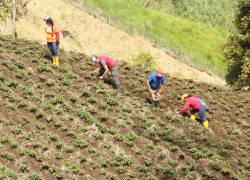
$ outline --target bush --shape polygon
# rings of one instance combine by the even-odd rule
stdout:
[[[153,56],[149,53],[142,52],[132,58],[132,61],[134,65],[140,66],[144,69],[148,71],[152,70],[156,68],[156,63]]]

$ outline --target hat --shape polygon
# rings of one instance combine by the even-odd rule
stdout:
[[[52,18],[53,17],[47,16],[49,17],[45,17],[44,20],[45,22],[52,21],[53,21]]]
[[[181,100],[184,101],[185,99],[186,98],[190,95],[188,94],[183,94]]]
[[[95,55],[93,55],[92,57],[92,61],[95,65],[97,63],[98,57]]]
[[[165,71],[161,68],[160,67],[157,71],[157,76],[159,76],[159,77],[163,76],[164,72]]]

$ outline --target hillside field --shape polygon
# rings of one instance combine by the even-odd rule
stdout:
[[[130,66],[124,62],[120,62],[120,74],[123,90],[118,94],[107,84],[100,81],[96,76],[91,74],[93,68],[90,58],[80,53],[67,52],[61,51],[62,64],[59,69],[51,66],[50,58],[46,47],[34,42],[22,40],[15,40],[6,36],[0,36],[0,162],[0,179],[26,179],[30,180],[45,179],[84,179],[88,180],[123,179],[153,180],[180,179],[248,179],[250,175],[250,93],[243,91],[234,91],[202,83],[196,83],[190,80],[179,80],[168,76],[168,78],[160,108],[153,108],[147,101],[148,93],[144,82],[149,72],[145,72],[142,68]],[[192,93],[203,98],[209,106],[208,118],[210,127],[206,129],[199,125],[181,117],[177,113],[182,105],[179,97],[184,93]]]

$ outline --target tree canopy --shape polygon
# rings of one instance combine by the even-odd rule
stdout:
[[[5,19],[11,15],[11,0],[1,0],[0,3],[0,21],[4,21]]]
[[[234,25],[234,30],[232,31],[230,36],[226,44],[225,53],[225,59],[227,63],[228,73],[226,77],[227,82],[232,86],[239,88],[247,86],[249,87],[250,85],[250,1],[248,0],[239,0],[238,9],[238,11],[235,18]]]

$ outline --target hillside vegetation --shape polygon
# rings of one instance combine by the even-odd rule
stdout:
[[[47,53],[47,48],[36,43],[22,40],[14,40],[8,37],[0,36],[0,107],[0,179],[84,179],[88,180],[123,179],[146,179],[150,180],[161,179],[247,179],[250,174],[250,130],[250,105],[250,95],[246,92],[235,92],[206,84],[201,84],[190,81],[170,78],[164,94],[161,108],[154,109],[145,101],[148,94],[144,81],[148,73],[139,67],[134,67],[120,61],[120,79],[124,88],[122,92],[117,94],[106,84],[90,73],[94,68],[91,64],[90,58],[80,53],[68,53],[61,51],[62,64],[59,69],[51,67],[50,57]],[[210,108],[208,115],[211,128],[207,130],[197,124],[182,118],[176,113],[182,104],[179,98],[184,92],[193,93],[204,98]]]
[[[216,73],[222,77],[224,77],[226,71],[223,54],[222,47],[228,35],[227,31],[223,28],[216,27],[197,21],[172,15],[153,9],[144,8],[140,2],[136,0],[129,1],[125,0],[88,0],[84,1],[87,7],[94,13],[98,12],[97,9],[99,9],[101,14],[106,17],[110,17],[114,21],[114,25],[116,25],[128,32],[141,34],[151,39],[164,48],[172,50],[180,59],[186,56],[190,57],[193,63],[201,67],[205,67]]]
[[[237,0],[140,0],[140,1],[144,6],[156,9],[171,15],[180,16],[186,18],[188,18],[194,20],[198,20],[208,24],[211,24],[215,26],[220,26],[224,27],[229,28],[231,27],[237,4]]]
[[[156,61],[157,65],[161,65],[165,70],[167,72],[176,77],[177,77],[215,84],[221,86],[225,85],[225,80],[213,74],[202,71],[190,66],[168,54],[163,49],[156,46],[146,38],[136,35],[131,35],[111,25],[106,23],[95,17],[89,14],[78,4],[72,4],[76,1],[57,0],[55,1],[47,0],[39,0],[33,1],[25,0],[27,3],[25,7],[22,11],[22,16],[19,17],[17,23],[17,31],[18,37],[33,41],[37,41],[42,44],[46,44],[46,39],[44,31],[44,23],[43,19],[45,15],[52,16],[56,24],[60,29],[61,31],[65,31],[69,33],[69,35],[61,39],[61,45],[59,47],[67,51],[80,52],[90,56],[93,54],[107,54],[119,60],[125,60],[129,62],[133,59],[133,57],[143,52],[147,52],[151,54]],[[0,34],[4,34],[8,31],[0,25]],[[11,33],[11,22],[9,28]]]

